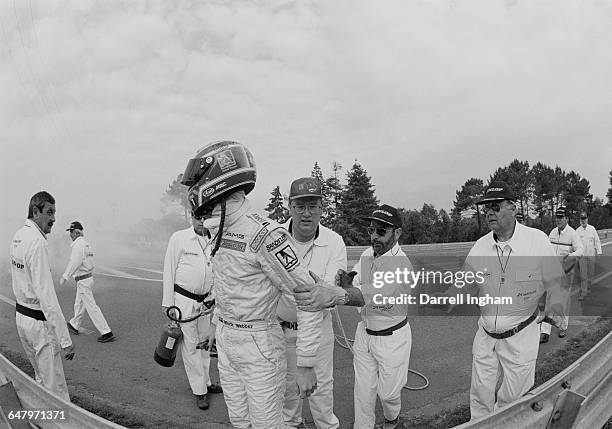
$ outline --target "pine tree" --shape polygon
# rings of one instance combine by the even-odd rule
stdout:
[[[606,196],[608,199],[608,205],[612,207],[612,171],[610,171],[609,176],[609,181],[610,187],[607,192]]]
[[[268,205],[265,209],[269,214],[268,218],[272,219],[280,223],[284,223],[290,218],[289,211],[284,205],[284,198],[280,190],[280,186],[278,184],[271,193],[270,201]]]
[[[329,210],[330,206],[329,201],[329,194],[326,182],[324,179],[322,171],[320,167],[316,161],[311,172],[311,177],[312,177],[318,180],[321,186],[322,198],[322,208],[321,222],[325,225],[324,221],[326,220],[329,215]]]
[[[339,176],[343,166],[338,161],[333,161],[332,166],[332,175],[325,180],[327,192],[327,216],[320,222],[325,226],[330,228],[335,231],[337,231],[338,223],[338,208],[340,204],[342,196],[342,187]]]
[[[354,165],[347,174],[347,184],[344,188],[342,194],[341,201],[338,208],[338,214],[340,218],[338,221],[337,232],[342,235],[347,246],[356,245],[365,245],[370,244],[367,229],[368,224],[363,217],[370,216],[377,207],[378,203],[371,180],[366,171],[356,160]]]

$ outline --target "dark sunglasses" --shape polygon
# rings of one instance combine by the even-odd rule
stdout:
[[[493,210],[495,212],[499,212],[501,209],[501,203],[499,202],[494,202],[490,203],[487,203],[483,204],[483,211],[485,212],[489,210]]]
[[[560,219],[566,216],[562,215],[556,215],[555,217],[558,219]]]
[[[581,216],[580,219],[585,220],[588,218],[585,216]]]
[[[373,235],[375,233],[379,236],[384,236],[386,235],[388,231],[393,230],[393,227],[384,228],[384,227],[375,228],[371,227],[369,227],[368,226],[367,231],[369,235]]]

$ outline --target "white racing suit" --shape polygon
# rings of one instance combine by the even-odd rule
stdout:
[[[567,225],[561,232],[558,228],[554,228],[548,236],[555,254],[561,259],[562,263],[567,256],[574,256],[578,258],[582,256],[584,251],[582,243],[576,231],[571,226]],[[567,313],[563,318],[559,329],[566,330],[569,324],[569,315],[571,288],[574,278],[576,270],[575,265],[566,272],[567,279],[570,289],[568,296]],[[540,328],[540,333],[550,334],[552,325],[543,321]],[[550,299],[547,294],[547,301]],[[564,265],[564,269],[567,269]]]
[[[374,273],[393,273],[398,269],[412,271],[413,265],[397,243],[382,256],[374,257],[372,246],[366,249],[353,269],[357,274],[353,280],[353,286],[361,290],[366,305],[360,308],[361,320],[357,325],[353,350],[355,378],[354,391],[354,429],[372,429],[375,425],[375,408],[377,394],[381,403],[385,420],[394,420],[399,416],[401,409],[401,395],[403,387],[407,381],[412,341],[411,327],[407,319],[409,308],[408,304],[397,304],[381,303],[382,298],[399,297],[411,294],[410,284],[405,283],[385,282],[383,286],[373,284]],[[392,331],[382,335],[386,331]]]
[[[273,221],[253,212],[250,205],[241,193],[235,193],[229,198],[221,245],[213,260],[214,288],[216,303],[213,320],[217,325],[216,333],[219,371],[231,424],[236,428],[271,429],[284,428],[282,412],[286,373],[285,340],[277,318],[276,309],[281,293],[291,294],[298,285],[313,284],[313,280],[301,264],[288,231]],[[323,313],[298,311],[297,366],[313,367],[316,361]],[[219,226],[209,223],[219,220],[214,217],[203,224],[215,237]],[[218,216],[218,206],[213,213]]]
[[[205,310],[201,302],[213,300],[209,294],[212,287],[212,270],[210,258],[211,247],[209,238],[197,235],[192,227],[175,232],[169,241],[164,261],[162,307],[177,306],[181,312],[181,318],[187,319]],[[180,327],[183,335],[180,348],[186,374],[193,394],[198,395],[208,394],[208,388],[211,384],[209,375],[210,361],[209,351],[196,348],[197,344],[204,340],[209,331],[210,315],[204,315],[191,322],[181,323]],[[197,295],[190,298],[184,291]]]
[[[321,338],[315,366],[315,371],[317,378],[317,388],[308,400],[312,416],[317,429],[331,429],[339,427],[339,422],[333,411],[333,356],[335,339],[333,329],[331,310],[324,309]],[[280,299],[277,310],[279,318],[282,322],[284,336],[286,341],[287,371],[285,399],[283,410],[284,419],[287,426],[298,427],[302,422],[302,407],[303,401],[300,397],[296,380],[297,372],[296,343],[298,326],[295,301],[291,295],[283,294]],[[306,246],[299,256],[304,266],[326,282],[334,285],[334,278],[339,269],[346,270],[347,264],[346,247],[341,236],[324,226],[319,225],[313,241],[310,246]],[[291,233],[292,229],[291,219],[284,225]]]
[[[492,298],[503,298],[511,300],[503,304],[488,303],[479,307],[481,315],[472,348],[473,357],[470,396],[471,420],[477,419],[520,398],[533,387],[539,344],[539,327],[535,322],[538,311],[538,302],[546,290],[547,296],[546,313],[558,320],[567,313],[568,285],[560,263],[544,233],[536,229],[524,226],[517,222],[512,238],[504,243],[497,243],[492,232],[478,239],[468,254],[463,272],[476,274],[473,279],[483,278],[461,286],[452,286],[447,293]],[[499,377],[503,374],[501,384],[497,390]]]
[[[23,227],[15,234],[10,248],[12,283],[17,305],[25,307],[22,311],[32,314],[39,318],[22,314],[19,309],[16,315],[17,330],[25,352],[35,371],[35,380],[66,401],[70,401],[62,364],[61,349],[72,345],[65,320],[55,292],[48,257],[48,244],[45,235],[34,222],[28,219]]]
[[[94,325],[101,335],[111,332],[106,320],[95,300],[92,289],[94,284],[93,273],[94,266],[93,259],[94,254],[91,247],[84,237],[78,237],[71,244],[71,254],[69,262],[62,277],[67,280],[74,275],[76,283],[76,294],[74,306],[74,317],[70,320],[70,324],[79,331],[86,311],[88,313]]]
[[[598,234],[595,228],[591,225],[587,224],[586,227],[581,226],[576,229],[576,232],[581,240],[584,248],[584,254],[579,260],[579,264],[581,287],[581,295],[586,296],[590,291],[595,271],[595,256],[602,254],[601,242]]]

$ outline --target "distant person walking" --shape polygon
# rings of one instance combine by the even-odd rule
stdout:
[[[581,224],[576,231],[576,232],[581,240],[584,248],[584,254],[579,260],[579,265],[581,284],[581,289],[578,300],[583,300],[590,292],[595,269],[595,263],[596,255],[601,255],[602,251],[601,242],[598,234],[596,230],[592,225],[588,224],[588,217],[586,212],[581,212],[580,217],[580,222]]]
[[[18,334],[25,352],[34,369],[36,381],[44,386],[66,401],[70,401],[60,354],[60,345],[67,360],[72,360],[75,354],[73,345],[55,292],[49,262],[47,237],[55,221],[55,200],[51,194],[41,191],[32,196],[29,204],[28,217],[23,227],[18,230],[13,238],[10,251],[11,263],[12,284],[16,302],[16,322]]]
[[[552,230],[549,235],[549,239],[556,255],[561,258],[562,265],[568,280],[571,295],[571,287],[575,273],[575,265],[577,261],[583,254],[583,245],[576,232],[568,223],[568,219],[565,207],[560,206],[555,213],[557,227]],[[559,328],[558,337],[563,338],[566,336],[569,323],[569,312],[570,304],[568,301],[567,308],[567,312],[563,318]],[[542,321],[540,332],[540,343],[544,343],[548,342],[551,331],[551,324]]]
[[[62,285],[69,279],[74,276],[76,283],[76,294],[74,306],[74,316],[68,323],[68,328],[73,334],[78,335],[82,322],[83,316],[88,313],[94,325],[101,334],[96,341],[104,343],[114,341],[115,337],[108,325],[101,311],[94,298],[92,290],[94,284],[93,273],[94,265],[93,258],[94,254],[90,245],[85,239],[83,235],[83,225],[79,222],[74,220],[66,231],[70,231],[70,236],[73,241],[71,245],[72,249],[70,259],[65,271],[60,280],[60,285]]]

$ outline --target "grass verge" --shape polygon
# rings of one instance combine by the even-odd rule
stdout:
[[[172,422],[161,421],[153,418],[148,414],[137,409],[128,404],[114,402],[99,396],[95,396],[88,390],[86,385],[81,385],[75,386],[68,383],[69,391],[72,403],[103,418],[125,427],[138,429],[142,428],[159,427],[167,427],[172,426]],[[31,377],[34,378],[34,371],[32,365],[23,353],[13,351],[4,345],[0,343],[0,352],[17,367]]]
[[[586,327],[581,333],[569,339],[562,348],[547,355],[545,359],[539,359],[536,367],[535,386],[539,386],[559,373],[581,357],[612,330],[612,317],[607,316]],[[450,428],[466,422],[470,419],[469,405],[465,404],[450,410],[445,410],[433,416],[418,416],[402,415],[400,428],[422,429],[437,428]],[[612,417],[603,428],[612,429]]]
[[[137,409],[128,404],[115,402],[98,396],[93,396],[88,390],[86,385],[69,385],[71,399],[74,404],[115,423],[130,428],[173,427],[176,422],[153,418],[150,414]],[[536,367],[536,387],[553,377],[581,357],[606,335],[612,330],[612,317],[605,317],[588,326],[579,334],[569,339],[563,348],[546,355],[546,359],[540,359]],[[402,415],[400,428],[414,428],[418,429],[441,428],[449,428],[467,422],[470,416],[469,405],[462,405],[451,410],[444,410],[433,416],[418,416]],[[0,343],[0,352],[15,365],[31,377],[35,375],[29,360],[22,353],[12,351]],[[612,429],[612,419],[605,424],[604,429]]]

